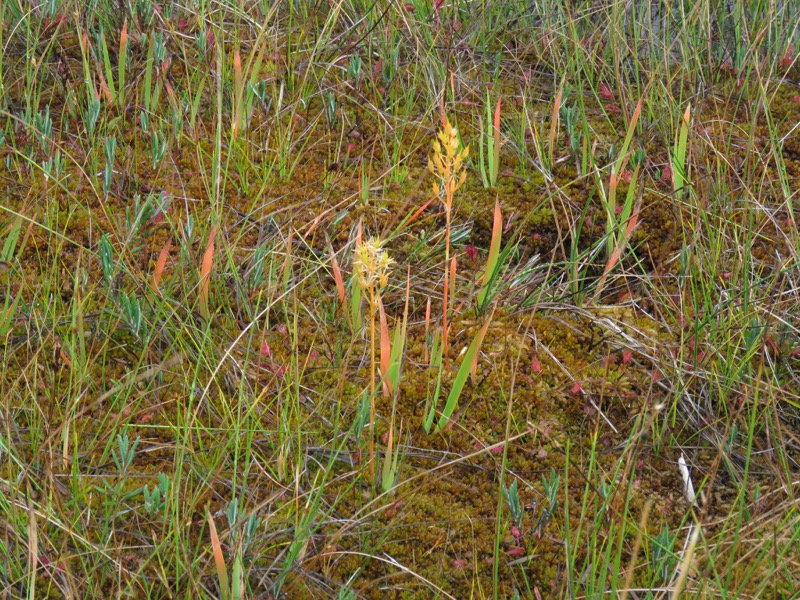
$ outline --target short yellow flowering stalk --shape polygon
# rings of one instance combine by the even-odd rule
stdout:
[[[445,118],[444,126],[437,135],[437,139],[433,143],[433,153],[428,162],[428,168],[438,179],[433,185],[434,194],[441,197],[445,207],[446,223],[446,246],[443,312],[443,336],[446,356],[447,338],[447,317],[454,293],[455,277],[449,277],[450,263],[450,243],[452,206],[455,193],[465,181],[466,175],[464,168],[464,163],[469,154],[469,145],[459,150],[460,143],[457,129]]]
[[[366,292],[370,315],[371,372],[371,401],[370,422],[374,424],[375,420],[375,390],[376,386],[375,365],[375,316],[381,301],[381,293],[388,283],[389,272],[394,261],[390,258],[386,250],[382,248],[382,242],[374,237],[364,242],[357,244],[353,261],[353,265],[358,281],[358,285]],[[370,442],[370,457],[374,459],[374,435]]]

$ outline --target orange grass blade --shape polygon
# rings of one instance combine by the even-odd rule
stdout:
[[[171,241],[167,240],[159,255],[154,269],[152,285],[154,291],[158,292],[161,279],[164,271],[171,247]]]
[[[208,507],[206,507],[207,519],[209,526],[209,530],[214,560],[219,580],[220,595],[223,600],[228,600],[230,588],[225,564],[220,541],[213,518]]]
[[[456,282],[457,262],[457,258],[455,254],[451,257],[450,266],[449,282],[450,288],[450,300],[452,303],[455,299],[455,286]],[[451,315],[451,318],[457,312],[457,308]]]
[[[431,301],[430,297],[428,297],[426,302],[425,319],[425,335],[423,347],[424,349],[424,357],[423,362],[427,365],[429,360],[428,353],[428,341],[430,330]]]
[[[502,220],[502,215],[498,197],[496,197],[492,234],[490,245],[490,249],[484,274],[482,280],[482,288],[478,295],[478,305],[482,310],[489,292],[489,286],[497,268],[497,263],[500,251],[501,238],[503,225]]]
[[[35,593],[36,577],[38,569],[39,557],[38,531],[36,520],[36,514],[34,509],[31,505],[28,510],[28,524],[27,528],[28,538],[28,551],[29,597],[34,598],[36,597]]]
[[[209,309],[208,302],[210,282],[210,276],[213,264],[213,259],[215,247],[215,239],[218,229],[216,225],[210,229],[207,247],[203,257],[201,265],[199,294],[200,308],[200,313],[207,322],[209,319]]]
[[[449,281],[449,271],[445,269],[445,277],[443,293],[442,322],[443,355],[446,367],[449,367],[448,351],[449,347],[448,340],[448,317],[447,313]]]
[[[615,172],[618,174],[623,173],[628,159],[628,150],[642,111],[644,96],[638,101],[630,122],[627,129],[626,135],[621,148],[619,156],[615,164]]]
[[[113,96],[105,78],[101,70],[98,67],[97,74],[101,89],[105,98],[109,105],[113,104],[114,100]]]
[[[362,325],[362,319],[361,304],[362,292],[358,277],[353,267],[352,278],[351,295],[350,310],[351,322],[354,332],[360,330]],[[355,247],[358,248],[362,242],[362,225],[360,219],[356,231]]]
[[[127,49],[128,37],[127,19],[123,22],[123,26],[120,34],[119,49],[119,55],[121,56],[125,55]]]
[[[238,135],[241,125],[241,117],[243,93],[244,91],[243,86],[242,65],[241,56],[238,48],[234,52],[234,60],[235,100],[233,126],[233,138]]]
[[[551,171],[553,168],[553,157],[555,145],[555,142],[559,126],[559,118],[561,102],[563,91],[563,84],[558,90],[555,97],[551,119],[551,123],[549,139],[549,163],[548,167]]]
[[[602,290],[604,289],[607,277],[610,272],[619,261],[626,246],[638,224],[639,212],[637,208],[628,220],[625,233],[621,238],[619,242],[609,257],[605,268],[597,284],[594,298],[598,297]]]
[[[117,99],[119,108],[124,107],[124,93],[126,81],[127,50],[128,44],[128,37],[127,20],[125,20],[120,35],[118,55],[118,82]]]
[[[391,477],[391,467],[393,451],[393,428],[391,425],[388,430],[387,445],[386,453],[384,459],[382,475],[382,481],[385,489],[387,480],[388,482]]]
[[[341,304],[346,306],[346,293],[345,286],[341,270],[333,247],[328,240],[328,247],[331,260],[331,266],[337,291],[337,294]]]
[[[631,235],[637,226],[639,215],[638,213],[634,213],[628,221],[625,233],[624,235],[612,253],[603,272],[603,277],[605,277],[613,268],[619,260]]]
[[[502,96],[498,97],[498,98],[495,110],[493,126],[493,139],[494,137],[493,154],[494,165],[495,170],[499,169],[501,137],[501,132],[500,128],[501,122],[501,110]],[[495,171],[495,178],[497,174]]]
[[[401,232],[417,218],[422,212],[428,208],[433,201],[437,199],[436,197],[430,199],[424,203],[409,217],[404,221],[400,225],[395,232],[395,235]]]
[[[381,298],[378,295],[378,305],[380,328],[380,367],[384,397],[390,396],[392,392],[392,385],[388,376],[391,359],[391,342],[387,319]]]
[[[447,122],[447,119],[445,111],[445,93],[442,93],[440,99],[439,106],[440,120],[443,128]],[[451,76],[452,78],[452,71]]]

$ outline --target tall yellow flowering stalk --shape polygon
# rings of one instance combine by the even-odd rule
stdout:
[[[465,181],[466,177],[464,165],[469,153],[469,145],[459,150],[460,143],[457,129],[450,124],[449,120],[445,117],[443,127],[438,133],[433,143],[433,153],[428,162],[428,169],[438,178],[433,184],[433,191],[435,195],[441,197],[444,205],[446,218],[446,247],[444,288],[443,301],[443,340],[446,356],[447,340],[447,317],[454,293],[455,277],[449,277],[449,271],[455,267],[450,264],[450,247],[452,204],[455,193]]]
[[[370,315],[371,372],[371,405],[370,422],[374,424],[375,420],[375,391],[376,385],[375,364],[375,317],[381,301],[381,293],[388,283],[388,277],[393,261],[383,247],[380,240],[372,238],[364,242],[357,243],[353,263],[359,286],[366,292]],[[374,459],[374,435],[370,440],[370,457]]]

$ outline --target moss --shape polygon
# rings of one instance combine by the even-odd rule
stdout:
[[[563,472],[570,443],[571,487],[561,490],[561,507],[568,493],[572,531],[578,530],[582,504],[605,509],[583,480],[591,448],[599,448],[596,467],[612,486],[631,419],[647,407],[673,399],[651,382],[652,365],[644,352],[625,365],[619,352],[630,336],[666,346],[684,341],[672,322],[640,307],[649,301],[634,282],[627,290],[636,300],[617,307],[621,289],[607,292],[607,307],[565,311],[552,304],[528,316],[502,297],[482,345],[476,380],[467,382],[453,426],[442,434],[425,435],[421,425],[437,373],[425,362],[430,350],[422,322],[428,297],[435,316],[441,313],[442,208],[434,202],[388,245],[399,264],[385,294],[389,323],[404,311],[406,266],[413,268],[404,380],[398,398],[376,398],[378,423],[355,440],[344,437],[369,378],[368,341],[363,333],[352,335],[337,300],[327,242],[337,251],[349,244],[359,223],[365,235],[390,232],[430,199],[430,178],[409,141],[408,177],[398,189],[370,190],[366,203],[359,198],[361,169],[373,183],[394,160],[380,135],[386,118],[350,101],[338,117],[352,122],[360,134],[348,159],[337,153],[339,133],[310,126],[324,108],[315,97],[301,115],[289,115],[262,128],[271,117],[259,109],[241,143],[223,143],[221,161],[228,167],[215,208],[211,206],[209,179],[215,150],[213,114],[201,115],[191,139],[170,139],[169,159],[152,168],[149,132],[142,132],[131,113],[118,134],[118,180],[109,198],[97,196],[95,175],[72,167],[69,191],[57,189],[33,169],[27,189],[8,194],[8,206],[48,226],[34,228],[16,259],[23,268],[18,279],[3,281],[25,297],[24,318],[15,328],[3,386],[12,391],[34,363],[36,411],[19,399],[11,400],[23,460],[37,465],[47,458],[34,430],[57,430],[66,422],[69,398],[97,398],[114,383],[178,350],[189,354],[197,381],[176,369],[95,407],[72,425],[80,438],[78,476],[93,478],[113,433],[127,426],[151,446],[169,448],[136,463],[126,491],[152,481],[153,474],[176,470],[174,447],[187,445],[187,472],[178,499],[192,499],[186,515],[199,548],[205,505],[224,512],[236,484],[249,509],[275,510],[269,538],[251,551],[265,573],[293,541],[302,508],[286,489],[311,498],[324,472],[307,448],[342,444],[348,458],[338,462],[320,497],[326,519],[304,550],[303,561],[285,582],[290,596],[320,596],[303,569],[342,583],[359,570],[365,596],[380,596],[387,577],[402,577],[383,563],[353,553],[388,556],[461,598],[492,577],[491,560],[500,560],[500,594],[509,596],[523,574],[536,586],[557,595],[564,567],[560,514],[535,533],[543,500],[542,473]],[[603,240],[606,217],[596,198],[586,207],[592,183],[576,182],[575,166],[560,147],[552,183],[535,169],[523,180],[503,173],[495,191],[484,190],[474,169],[456,198],[455,221],[470,228],[469,240],[482,252],[476,260],[459,255],[455,300],[466,304],[451,320],[450,370],[443,375],[442,403],[450,390],[461,351],[481,329],[471,299],[491,237],[493,201],[501,199],[506,237],[520,222],[519,257],[540,255],[544,264],[566,261],[571,244],[583,252]],[[753,227],[758,233],[753,254],[761,266],[772,269],[776,249],[785,249],[799,214],[748,214],[715,178],[713,156],[698,160],[694,193],[708,202],[701,211],[677,200],[658,179],[673,141],[655,136],[648,142],[639,228],[630,241],[638,260],[626,259],[620,270],[657,276],[677,273],[676,255],[702,218],[719,227]],[[775,181],[774,164],[748,165],[748,152],[768,152],[766,124],[759,118],[752,133],[756,147],[732,125],[750,126],[743,107],[708,101],[697,107],[695,122],[710,136],[732,136],[725,160],[737,164],[737,177]],[[650,495],[659,524],[679,525],[685,509],[669,461],[645,447],[629,514],[607,518],[631,520]],[[377,495],[370,487],[367,435],[380,439],[393,419],[396,432],[403,423],[401,483],[429,470],[367,512],[359,511]],[[206,231],[218,218],[222,233],[212,278],[212,300],[221,312],[206,326],[191,314]],[[508,515],[499,488],[500,471],[519,479],[522,504],[538,507],[522,516],[523,544],[535,560],[511,567]],[[129,236],[124,216],[134,197],[164,189],[173,202],[164,218]],[[262,285],[260,302],[239,288],[255,246],[268,242],[273,278]],[[152,338],[139,339],[123,326],[117,305],[122,291],[141,297]],[[626,128],[620,116],[607,121],[590,102],[588,112],[598,161]],[[785,85],[770,96],[773,110],[788,116],[777,128],[785,136],[800,114],[792,89]],[[95,253],[103,232],[113,240],[119,274],[108,291]],[[85,365],[77,365],[73,318],[80,310],[91,330]],[[275,147],[293,130],[289,157],[302,156],[291,176],[279,177]],[[507,455],[487,452],[431,472],[444,462],[463,458],[505,438],[509,402],[512,408]],[[174,244],[159,292],[149,290],[155,261],[167,240]],[[800,175],[800,149],[795,135],[781,148],[791,182]],[[124,533],[146,535],[152,524],[132,502],[129,520],[119,522]],[[288,231],[293,237],[290,294],[279,284]],[[91,284],[78,308],[72,280],[79,263]],[[218,432],[240,418],[250,439],[219,439]],[[99,148],[82,139],[73,156],[90,165]],[[700,319],[677,284],[665,284],[687,310],[679,318]],[[429,133],[424,124],[408,123],[407,140],[427,140]],[[730,487],[722,489],[713,517],[729,511]],[[494,556],[498,506],[504,506],[499,557]],[[242,473],[239,461],[246,445],[257,467]],[[170,71],[176,89],[185,84],[177,56]],[[478,138],[466,112],[460,118],[464,138]],[[352,268],[350,253],[338,255],[346,278]],[[576,219],[586,210],[580,239],[572,240]],[[620,430],[613,434],[596,413],[598,407]],[[425,594],[409,577],[407,597]],[[190,241],[184,229],[191,214],[196,230]],[[503,149],[503,166],[521,170]],[[16,102],[24,96],[16,83],[8,93]],[[76,511],[100,507],[96,495]],[[8,181],[19,181],[19,173],[1,168]],[[76,62],[76,37],[66,54]],[[270,86],[278,66],[264,70]],[[601,264],[591,266],[590,277],[600,277]],[[705,151],[693,136],[692,154]],[[71,64],[75,77],[84,77],[79,64]],[[556,184],[563,192],[545,203]],[[532,108],[547,115],[548,102]],[[75,370],[55,351],[56,343]],[[597,324],[611,320],[618,330]],[[386,443],[378,442],[378,461]]]

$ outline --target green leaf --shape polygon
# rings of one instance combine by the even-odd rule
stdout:
[[[495,278],[499,265],[498,261],[500,249],[502,230],[502,216],[498,198],[496,198],[492,236],[490,244],[490,249],[483,277],[483,285],[477,296],[479,311],[483,310],[487,303],[487,297],[489,293],[491,284]]]
[[[434,347],[432,354],[431,367],[438,367],[437,379],[432,400],[423,426],[426,433],[430,433],[435,415],[441,388],[442,372],[443,372],[442,361],[443,345],[438,344],[438,335],[434,339]]]
[[[457,407],[459,398],[472,369],[473,364],[491,320],[491,318],[486,321],[481,329],[471,343],[464,357],[456,376],[444,409],[436,429],[436,433],[440,432],[446,426]]]
[[[21,294],[17,294],[13,301],[10,301],[10,296],[7,295],[5,299],[5,304],[0,313],[0,336],[4,336],[9,332],[12,327],[19,303],[22,296]]]
[[[673,183],[673,189],[676,193],[683,189],[686,178],[686,156],[689,126],[691,115],[691,104],[688,104],[682,117],[679,132],[676,140],[672,157]]]

